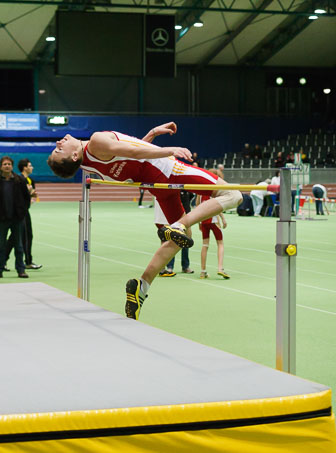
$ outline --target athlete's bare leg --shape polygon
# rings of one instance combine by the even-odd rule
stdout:
[[[223,240],[218,240],[217,243],[217,249],[218,265],[218,269],[220,272],[223,268],[223,263],[224,249],[224,245]]]
[[[229,201],[223,210],[223,205],[215,198],[221,195],[218,191],[213,191],[212,198],[200,204],[194,209],[177,221],[188,227],[214,216],[226,209],[230,209],[235,207],[240,204],[242,198],[237,195],[231,204]],[[216,185],[225,185],[226,183],[222,178],[218,178]],[[236,191],[236,195],[240,192]]]
[[[173,241],[168,241],[163,243],[160,247],[155,253],[153,257],[141,277],[150,285],[156,276],[165,266],[177,253],[180,249],[180,247],[176,245]],[[191,237],[191,229],[188,227],[187,232],[188,236]],[[181,218],[184,219],[184,216]]]
[[[205,238],[207,239],[203,239],[203,242],[201,252],[201,271],[202,271],[206,270],[206,266],[207,254],[209,246],[209,238]]]
[[[166,241],[168,242],[163,243],[160,247],[156,252],[141,277],[143,279],[148,283],[151,284],[154,279],[161,270],[176,254],[180,249],[175,243],[171,241]]]
[[[187,227],[191,227],[191,226],[204,220],[219,214],[219,213],[223,211],[222,207],[215,198],[212,198],[204,202],[203,202],[185,216],[178,221]]]

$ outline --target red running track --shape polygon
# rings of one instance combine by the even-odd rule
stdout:
[[[37,183],[36,188],[40,201],[80,201],[82,198],[82,184],[78,183]],[[140,193],[139,188],[129,188],[105,186],[92,185],[90,191],[90,200],[95,201],[138,201]],[[148,201],[152,200],[152,196],[145,190],[143,201]]]

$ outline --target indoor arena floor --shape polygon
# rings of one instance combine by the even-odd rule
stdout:
[[[174,278],[156,278],[141,313],[141,322],[271,367],[275,367],[275,256],[276,218],[239,217],[234,214],[226,214],[228,226],[224,233],[225,253],[225,269],[231,276],[231,280],[224,280],[216,275],[216,245],[211,237],[207,268],[211,278],[205,280],[199,280],[201,239],[197,225],[192,228],[195,244],[190,251],[191,268],[195,270],[195,274],[182,274],[179,255],[175,267],[177,274]],[[333,211],[329,216],[312,221],[300,220],[296,221],[298,250],[297,263],[297,375],[330,387],[333,392],[333,408],[336,408],[336,338],[336,242],[335,237],[336,215]],[[107,309],[123,315],[125,298],[125,283],[130,278],[138,277],[159,245],[155,227],[153,209],[138,209],[136,202],[92,202],[92,212],[90,301]],[[29,271],[30,280],[18,280],[14,267],[14,256],[8,263],[11,272],[5,273],[1,283],[42,282],[76,296],[77,290],[78,216],[78,202],[41,202],[31,206],[34,234],[33,256],[35,263],[43,263],[43,268],[37,271]]]

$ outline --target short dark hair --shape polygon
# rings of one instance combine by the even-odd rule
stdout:
[[[13,166],[14,162],[13,159],[11,157],[7,156],[3,156],[0,161],[0,166],[2,166],[2,163],[7,160],[11,162]]]
[[[54,173],[56,175],[62,178],[69,178],[73,177],[79,168],[82,162],[82,158],[77,159],[79,160],[73,161],[71,157],[67,158],[64,158],[59,162],[54,161],[54,160],[51,155],[50,155],[47,161],[48,164]]]
[[[27,167],[30,162],[30,160],[26,158],[22,159],[18,162],[18,168],[21,173],[25,167]]]

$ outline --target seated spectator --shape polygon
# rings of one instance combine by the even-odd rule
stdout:
[[[309,163],[310,161],[303,149],[302,146],[299,150],[299,152],[301,156],[301,162],[304,163]]]
[[[245,143],[242,151],[242,157],[246,159],[251,158],[252,154],[252,151],[249,143]]]
[[[198,164],[193,166],[195,166],[199,167],[200,165],[200,163],[197,152],[193,152],[192,154],[193,164]]]
[[[261,147],[257,144],[256,144],[253,151],[253,158],[256,159],[261,159],[262,157],[262,151]]]
[[[274,167],[278,168],[283,167],[284,167],[285,163],[283,156],[281,151],[280,150],[277,154],[277,156],[274,162]]]
[[[294,153],[291,151],[286,158],[286,163],[294,163]]]
[[[217,166],[217,170],[218,173],[215,172],[217,171],[210,170],[211,171],[219,176],[223,179],[224,179],[224,165],[222,164],[218,164]]]

